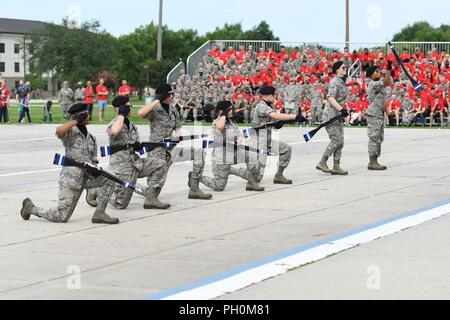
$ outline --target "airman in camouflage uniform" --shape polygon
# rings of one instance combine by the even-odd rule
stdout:
[[[58,205],[56,208],[46,209],[34,206],[33,202],[27,197],[23,202],[21,215],[24,220],[28,220],[31,215],[46,219],[53,222],[62,223],[68,222],[72,215],[79,199],[84,189],[89,189],[96,188],[107,185],[112,187],[115,183],[102,176],[98,176],[95,171],[87,168],[69,167],[63,167],[59,179],[59,186]],[[61,140],[65,148],[66,156],[80,162],[86,162],[98,165],[97,152],[97,145],[95,137],[87,131],[86,126],[89,122],[87,109],[87,105],[83,103],[76,103],[67,111],[74,119],[56,129],[56,134]],[[119,219],[109,217],[106,213],[100,214],[95,213],[92,219],[93,223],[115,224],[119,223]]]
[[[82,85],[82,82],[78,82],[77,87],[75,91],[74,96],[76,102],[84,102],[85,98],[85,90]]]
[[[291,159],[292,147],[285,143],[276,140],[272,140],[272,129],[270,128],[258,130],[256,134],[252,135],[250,139],[250,146],[267,151],[275,155],[279,155],[279,159],[278,170],[273,181],[276,184],[292,184],[292,180],[285,178],[283,174]],[[298,115],[290,114],[277,114],[271,104],[275,102],[275,88],[268,86],[260,89],[260,93],[262,97],[262,101],[258,103],[252,112],[252,125],[256,127],[263,125],[269,122],[278,121],[285,121],[294,120],[301,122],[305,120],[300,111]],[[259,183],[263,177],[267,159],[267,154],[261,154],[256,162],[252,161],[249,166],[248,171],[256,173],[255,181]],[[252,186],[246,189],[252,191]]]
[[[299,109],[299,96],[300,98],[299,86],[296,84],[295,79],[290,79],[290,82],[288,86],[286,86],[285,90],[284,90],[282,95],[284,104],[285,112],[287,114],[297,114]]]
[[[403,113],[402,122],[408,126],[410,126],[412,123],[415,117],[414,106],[414,100],[411,99],[408,92],[406,92],[402,104]]]
[[[64,81],[63,86],[60,91],[58,96],[58,100],[60,104],[62,117],[63,116],[67,121],[70,117],[70,115],[68,112],[69,108],[71,107],[74,102],[74,94],[73,90],[69,87],[68,81]]]
[[[344,131],[343,133],[344,119],[348,116],[348,112],[344,108],[348,95],[347,85],[343,79],[346,74],[346,68],[341,60],[333,64],[332,71],[337,75],[331,80],[328,93],[328,100],[325,107],[322,118],[323,121],[327,121],[341,114],[343,118],[326,126],[326,130],[331,140],[324,153],[321,160],[315,168],[326,173],[330,173],[334,175],[346,175],[349,173],[340,168],[340,161],[344,144]],[[328,158],[333,155],[334,162],[333,169],[330,170],[327,165]]]
[[[247,188],[257,191],[264,191],[264,188],[259,186],[254,178],[256,172],[251,172],[248,164],[252,160],[251,156],[252,154],[242,149],[235,150],[233,144],[237,143],[239,144],[243,142],[244,138],[233,118],[233,109],[230,101],[220,101],[217,106],[216,112],[220,116],[213,122],[214,138],[214,147],[212,155],[212,170],[214,178],[202,175],[201,182],[208,187],[216,191],[223,191],[227,184],[228,178],[230,174],[236,175],[248,181]],[[231,166],[239,163],[247,163],[247,170],[242,168],[236,169]],[[253,161],[256,161],[256,154],[253,154]]]
[[[118,177],[129,182],[136,186],[137,179],[147,177],[148,188],[138,187],[145,190],[146,198],[144,204],[144,209],[166,209],[170,207],[170,204],[161,202],[157,200],[157,196],[164,185],[167,174],[167,164],[164,160],[150,157],[141,159],[132,146],[127,149],[118,151],[111,155],[109,169]],[[124,96],[119,96],[114,99],[112,103],[118,115],[116,119],[112,120],[107,129],[107,133],[109,138],[111,148],[122,146],[129,145],[140,142],[137,127],[128,119],[131,109],[129,102],[129,98]],[[117,209],[124,209],[128,206],[133,194],[132,190],[117,187],[115,190],[116,198],[113,197],[110,202]],[[108,202],[113,194],[114,187],[106,185],[99,191],[98,198],[97,213],[104,213]]]
[[[152,103],[143,107],[138,111],[138,115],[142,118],[147,118],[150,122],[150,142],[161,142],[165,139],[172,139],[180,135],[181,122],[179,112],[173,104],[173,92],[170,84],[164,84],[157,87],[155,93],[157,98]],[[185,148],[178,146],[169,151],[167,149],[160,147],[155,148],[149,153],[149,157],[154,157],[160,159],[165,160],[169,167],[172,163],[193,160],[193,171],[189,173],[189,180],[188,185],[190,189],[188,198],[193,199],[198,199],[207,200],[212,198],[212,195],[203,193],[199,188],[199,183],[202,176],[205,164],[205,150],[191,147]]]
[[[386,94],[385,87],[390,83],[390,70],[385,75],[383,80],[381,77],[381,72],[377,67],[373,66],[368,68],[366,71],[366,76],[371,79],[368,88],[368,98],[369,106],[366,112],[368,135],[369,139],[368,150],[370,161],[368,165],[368,170],[385,170],[388,168],[379,164],[377,160],[381,153],[381,145],[384,139],[384,120],[386,109]]]
[[[322,117],[322,111],[324,96],[322,92],[319,88],[320,83],[316,82],[314,85],[313,90],[311,93],[311,110],[310,112],[311,116],[310,120],[310,124],[314,124],[317,121],[321,122],[320,121]]]

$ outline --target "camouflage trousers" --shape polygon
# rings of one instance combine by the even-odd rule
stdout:
[[[214,178],[206,176],[201,176],[200,182],[206,186],[216,191],[223,191],[226,187],[232,166],[231,164],[227,164],[226,161],[222,161],[218,162],[213,160],[212,163],[212,171]],[[249,164],[252,160],[249,153],[243,150],[237,150],[236,160],[234,164],[243,163],[247,163],[247,169],[242,168],[236,169],[234,174],[248,181],[250,177],[254,177],[256,179],[258,171],[253,172],[250,170],[258,168],[256,166],[250,167]],[[256,154],[254,158],[257,162]]]
[[[56,208],[46,209],[38,207],[33,207],[32,214],[50,221],[60,223],[67,223],[71,217],[79,199],[84,189],[92,189],[108,185],[112,187],[115,183],[101,176],[94,178],[88,178],[85,174],[81,181],[80,188],[74,188],[74,187],[64,183],[60,183],[59,188],[58,201],[58,205]]]
[[[322,117],[322,108],[321,104],[312,104],[311,107],[310,113],[311,117],[310,120],[310,124],[312,124],[316,122],[316,121],[320,122]]]
[[[168,169],[173,163],[180,162],[189,161],[193,161],[193,171],[192,178],[198,181],[202,177],[205,165],[205,160],[206,154],[204,150],[200,148],[188,147],[184,147],[178,146],[173,149],[169,151],[163,148],[156,148],[150,152],[148,156],[154,158],[161,159],[167,162]]]
[[[324,157],[329,158],[332,154],[335,161],[339,161],[341,159],[342,151],[344,144],[344,139],[343,122],[336,121],[325,127],[331,141],[327,147],[323,155]]]
[[[260,142],[255,144],[255,139],[252,137],[253,142],[250,144],[253,146],[257,146],[258,149],[268,151],[272,154],[271,155],[279,156],[278,166],[278,170],[284,170],[289,164],[291,159],[292,151],[292,147],[286,143],[275,140],[270,140],[270,145],[268,148],[267,140],[262,138]],[[248,171],[255,175],[255,182],[259,183],[263,178],[267,160],[267,154],[259,154],[258,157],[258,161],[251,161],[248,165]]]
[[[61,114],[66,120],[70,119],[70,113],[69,115],[68,111],[72,105],[71,103],[61,103]]]
[[[195,107],[190,110],[191,109],[184,109],[182,115],[183,120],[185,123],[187,119],[190,112],[192,111],[192,114],[194,121],[197,121],[198,117],[198,114],[201,114],[201,110],[199,108]]]
[[[384,140],[384,119],[381,119],[370,116],[367,116],[367,131],[369,139],[368,148],[368,152],[370,157],[379,157],[381,153],[381,145]]]
[[[139,168],[133,167],[131,174],[124,174],[112,167],[112,170],[116,176],[131,183],[143,191],[146,196],[159,194],[165,183],[167,175],[167,164],[164,160],[151,157],[142,159],[142,167]],[[108,201],[117,209],[126,209],[130,202],[133,194],[132,190],[116,185],[106,185],[98,190],[97,202],[101,203],[107,203]],[[136,185],[138,178],[147,178],[147,187]]]

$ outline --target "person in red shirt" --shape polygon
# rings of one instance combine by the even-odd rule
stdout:
[[[86,102],[89,118],[91,120],[92,120],[93,106],[95,94],[91,81],[87,81],[87,84],[85,90],[85,104]]]
[[[421,124],[423,127],[425,124],[425,113],[426,109],[423,104],[422,100],[419,96],[417,99],[417,101],[414,105],[414,110],[415,110],[413,123],[416,124],[417,124],[417,120],[421,119],[420,120]]]
[[[236,52],[233,47],[234,46],[229,46],[229,47],[226,53],[227,57],[227,61],[232,55],[236,57]]]
[[[257,58],[258,60],[261,56],[264,59],[266,59],[268,55],[267,54],[264,49],[264,48],[261,47],[259,50],[258,55],[257,53]]]
[[[429,90],[427,82],[422,82],[422,83],[424,89],[420,92],[420,96],[422,104],[426,110],[429,106],[430,98],[430,90]]]
[[[311,103],[306,96],[304,96],[300,105],[300,108],[303,115],[308,119],[312,118],[311,117]]]
[[[363,112],[363,108],[361,100],[359,96],[355,96],[355,100],[353,103],[349,103],[349,109],[353,111],[352,112],[350,116],[350,125],[358,125],[361,123],[362,119]]]
[[[214,57],[217,61],[220,58],[221,54],[221,53],[217,45],[213,45],[213,47],[211,51],[210,50],[210,55]]]
[[[120,88],[119,86],[118,95],[123,96],[129,97],[131,93],[131,87],[129,86],[128,85],[126,80],[124,80],[122,81],[122,85]]]
[[[424,56],[423,51],[422,53],[418,47],[416,47],[413,55],[416,59],[420,60],[424,58]]]
[[[238,87],[242,85],[243,79],[243,78],[240,74],[238,70],[236,70],[232,78],[231,79],[232,83],[234,87]]]
[[[400,58],[403,62],[404,61],[411,58],[411,55],[409,53],[407,48],[404,48],[402,54],[401,53]]]
[[[244,60],[245,60],[247,52],[246,53],[245,46],[242,44],[239,45],[239,50],[236,54],[236,57],[239,65],[241,65]]]
[[[397,99],[396,95],[392,95],[392,96],[391,100],[386,103],[386,112],[387,116],[395,116],[396,124],[396,126],[399,126],[400,120],[401,106],[401,102]]]
[[[284,61],[286,57],[289,57],[289,55],[287,51],[286,50],[285,46],[281,46],[279,55],[279,59],[280,61]]]
[[[440,122],[441,128],[444,124],[444,113],[445,111],[444,100],[439,98],[438,96],[435,96],[431,109],[430,116],[430,128],[433,124],[433,118],[436,117],[436,116],[438,113],[440,118]]]
[[[104,117],[104,112],[106,108],[107,104],[107,101],[108,91],[105,85],[104,84],[104,79],[100,79],[99,84],[96,88],[98,107],[99,105],[99,121],[103,123]]]
[[[274,81],[277,79],[276,75],[275,75],[270,68],[269,70],[268,68],[267,73],[264,79],[265,81],[265,85],[268,86],[272,86]]]
[[[302,53],[299,47],[295,47],[291,54],[291,57],[294,62],[297,58],[301,58],[302,54]]]
[[[7,123],[9,123],[9,114],[10,100],[11,94],[6,84],[6,80],[3,79],[0,84],[0,91],[2,91],[3,92],[5,101],[3,102],[4,108],[4,114],[6,122]]]
[[[223,48],[221,55],[219,57],[219,61],[221,66],[227,65],[226,64],[228,61],[229,57],[227,52],[225,48]]]

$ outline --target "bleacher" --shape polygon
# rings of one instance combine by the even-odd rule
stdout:
[[[334,62],[342,59],[348,70],[349,99],[346,108],[360,111],[361,115],[357,124],[364,124],[364,112],[368,106],[366,93],[368,80],[365,76],[365,69],[373,65],[386,70],[388,61],[392,62],[393,83],[387,89],[387,113],[393,115],[396,110],[389,105],[398,105],[401,113],[399,124],[403,124],[403,113],[408,104],[413,106],[416,111],[425,110],[425,124],[429,124],[431,112],[443,109],[446,121],[448,116],[447,109],[449,105],[448,90],[450,79],[450,58],[448,52],[449,43],[395,43],[405,65],[416,80],[427,85],[428,89],[421,92],[422,104],[417,104],[418,96],[385,44],[351,44],[347,46],[341,43],[317,44],[289,43],[257,41],[236,42],[220,41],[210,41],[193,53],[188,60],[187,72],[184,72],[184,64],[180,63],[167,78],[176,88],[176,98],[181,111],[190,108],[185,120],[193,119],[194,109],[197,114],[197,120],[210,120],[214,118],[213,107],[217,101],[225,99],[231,100],[242,111],[238,112],[240,121],[248,120],[248,115],[259,100],[258,88],[264,85],[274,85],[277,89],[277,98],[276,107],[278,112],[285,112],[288,87],[298,89],[298,97],[295,101],[296,111],[301,111],[310,118],[314,117],[310,112],[313,86],[327,95],[328,84],[332,78],[331,69]],[[440,102],[435,106],[436,96]],[[439,120],[439,114],[434,114],[435,118]],[[409,98],[405,98],[405,93],[409,93]]]

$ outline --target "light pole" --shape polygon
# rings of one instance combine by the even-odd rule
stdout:
[[[163,0],[160,0],[159,3],[159,24],[158,31],[157,50],[157,61],[160,61],[162,57],[162,32],[163,34],[162,25],[163,6]]]
[[[349,47],[349,0],[346,0],[346,31],[345,38],[346,46]]]

